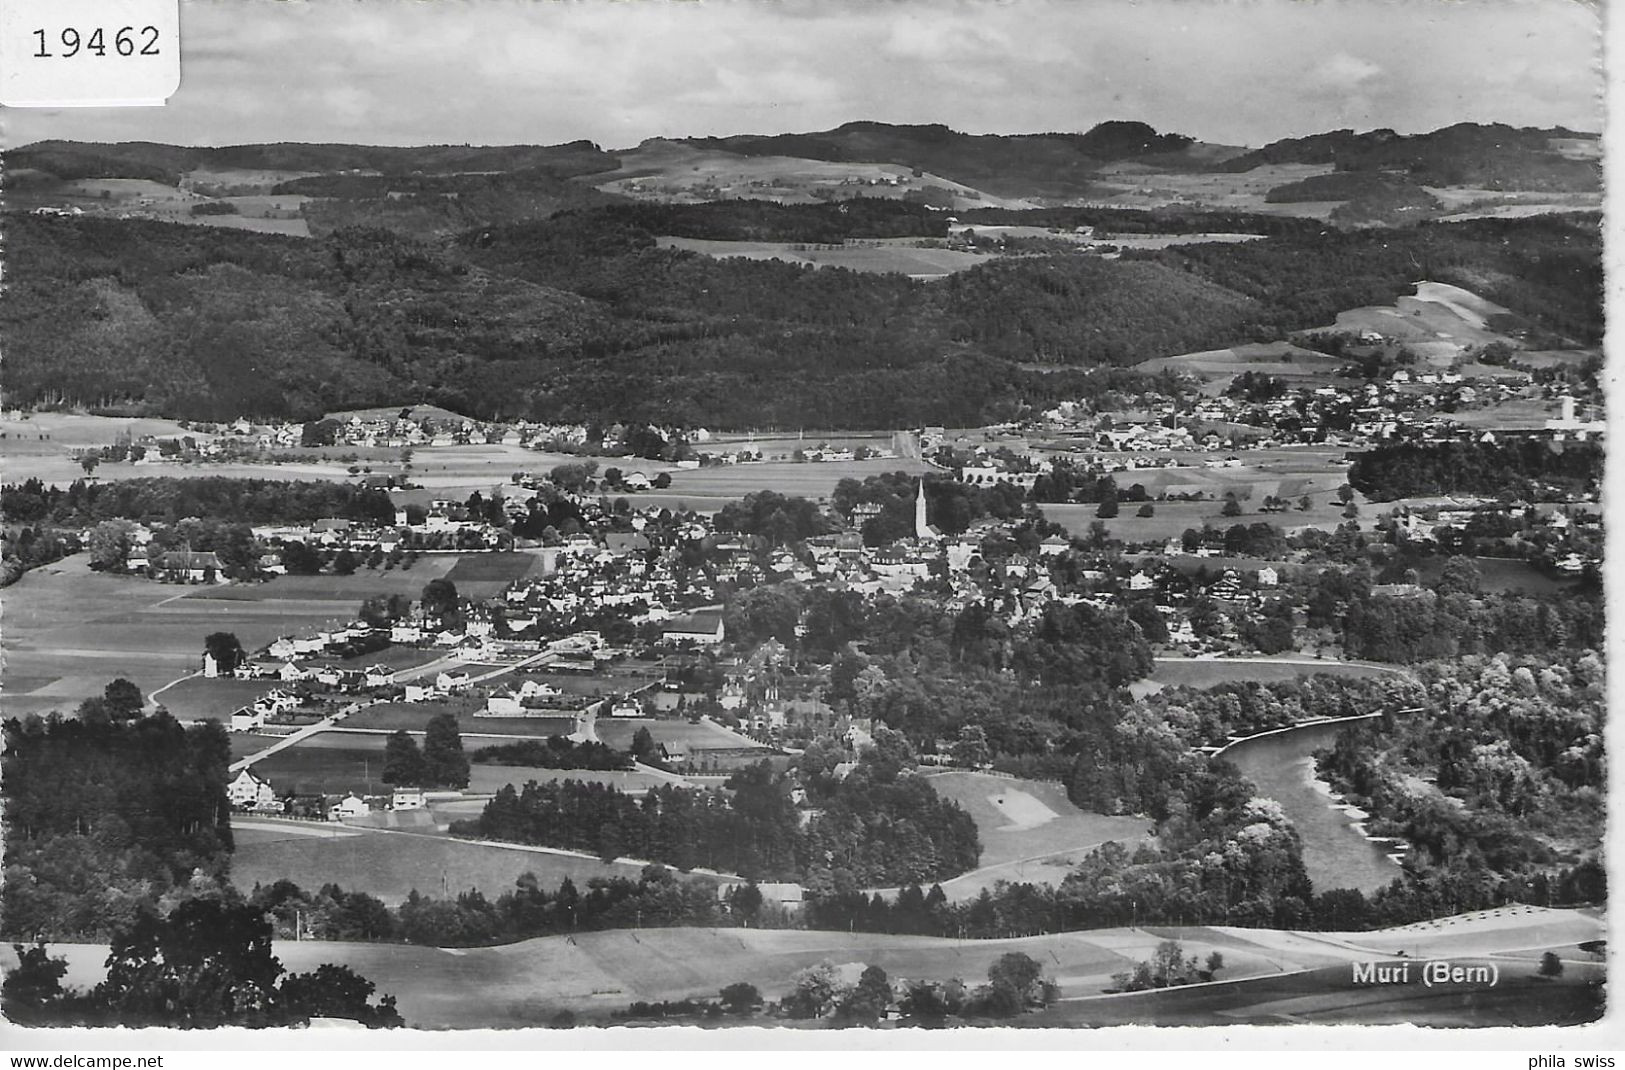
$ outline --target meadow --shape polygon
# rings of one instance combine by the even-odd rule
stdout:
[[[1429,928],[1408,927],[1367,933],[1297,934],[1274,930],[1207,927],[1113,928],[1001,940],[967,941],[920,936],[787,930],[679,928],[605,931],[536,939],[499,947],[446,949],[390,944],[278,941],[273,951],[290,971],[308,971],[327,961],[349,965],[396,999],[409,1025],[420,1029],[514,1028],[542,1026],[561,1008],[600,1023],[635,1000],[709,999],[737,980],[753,984],[769,999],[783,998],[796,971],[825,960],[852,974],[863,964],[879,965],[892,977],[980,982],[998,956],[1014,951],[1034,957],[1060,989],[1061,1003],[1005,1024],[1038,1027],[1316,1022],[1412,1022],[1442,1027],[1589,1021],[1600,1011],[1601,966],[1573,948],[1578,941],[1606,936],[1603,921],[1584,912],[1521,908],[1481,923],[1465,916],[1440,919]],[[1444,955],[1478,959],[1512,950],[1521,957],[1557,948],[1568,967],[1561,982],[1535,981],[1529,958],[1500,958],[1501,985],[1470,990],[1371,987],[1357,992],[1351,984],[1350,962],[1388,959],[1400,947],[1413,959]],[[1148,957],[1163,939],[1178,939],[1187,955],[1223,954],[1222,984],[1098,999],[1115,974]],[[455,842],[383,833],[336,840],[309,838],[309,853],[322,865],[323,848],[333,849],[335,876],[314,875],[315,884],[349,875],[352,868],[383,862],[366,857],[382,840],[448,844]],[[67,985],[93,986],[106,971],[104,945],[57,944],[51,952],[68,959]],[[443,861],[462,867],[463,858],[450,852],[416,859],[434,893]],[[0,947],[0,965],[14,963],[14,951]],[[250,889],[250,880],[239,867],[233,880]]]
[[[596,731],[601,741],[619,750],[628,750],[633,737],[639,729],[646,728],[656,743],[684,743],[692,750],[715,749],[759,748],[765,752],[769,749],[755,741],[708,721],[693,723],[681,719],[619,718],[601,717],[596,720]]]
[[[838,267],[860,272],[905,274],[915,278],[939,278],[990,261],[990,255],[971,251],[925,246],[920,239],[884,239],[856,240],[840,245],[761,241],[737,241],[663,237],[658,240],[661,246],[695,252],[717,259],[738,258],[758,260],[776,260],[819,267]]]
[[[1065,788],[1059,783],[1010,778],[981,773],[956,771],[928,775],[928,781],[940,797],[953,800],[975,820],[982,845],[980,867],[984,868],[1092,847],[1108,840],[1135,841],[1147,834],[1151,826],[1148,820],[1130,817],[1114,817],[1082,811],[1067,799]]]
[[[109,679],[127,677],[147,694],[200,669],[204,636],[214,631],[233,631],[247,650],[255,650],[283,635],[353,618],[355,605],[310,599],[248,602],[190,595],[215,594],[231,589],[189,587],[90,571],[87,555],[79,554],[28,572],[5,592],[6,624],[0,642],[5,655],[7,712],[23,713],[72,708],[84,697],[99,695]]]
[[[549,890],[568,877],[584,890],[590,878],[620,876],[637,878],[642,866],[631,863],[610,863],[563,853],[474,843],[441,835],[375,831],[342,838],[248,831],[232,857],[232,881],[244,891],[285,878],[313,891],[328,883],[336,883],[346,890],[366,892],[394,905],[414,890],[438,897],[478,889],[492,899],[511,888],[522,874],[532,871]]]
[[[1406,670],[1392,666],[1331,660],[1276,661],[1260,659],[1241,660],[1229,659],[1192,659],[1172,657],[1158,657],[1151,675],[1136,685],[1135,694],[1141,694],[1174,686],[1209,688],[1222,683],[1239,682],[1269,683],[1297,679],[1322,673],[1350,677],[1374,677],[1393,674],[1408,675]]]

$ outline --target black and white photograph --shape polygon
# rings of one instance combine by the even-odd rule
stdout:
[[[698,1031],[718,1045],[907,1045],[936,1031],[1033,1030],[1083,1048],[1128,1027],[1250,1027],[1277,1039],[1314,1027],[1421,1026],[1446,1040],[1506,1028],[1584,1039],[1605,1019],[1608,975],[1605,540],[1604,8],[1575,0],[576,0],[179,0],[179,33],[76,13],[15,26],[38,65],[137,63],[146,48],[179,50],[181,87],[160,106],[0,107],[0,717],[3,721],[0,1047],[62,1049],[64,1031],[161,1030],[328,1030],[352,1045],[495,1029],[553,1044]]]

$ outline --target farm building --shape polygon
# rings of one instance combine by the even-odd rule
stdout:
[[[669,642],[687,642],[705,645],[714,645],[722,642],[724,638],[723,616],[720,609],[704,609],[672,620],[663,627],[663,638]]]
[[[281,807],[274,791],[269,783],[256,776],[248,769],[243,769],[227,788],[228,801],[237,810],[280,811]]]

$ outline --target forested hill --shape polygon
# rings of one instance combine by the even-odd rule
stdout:
[[[588,140],[551,146],[380,146],[345,144],[272,143],[214,147],[191,147],[145,142],[99,143],[60,141],[43,141],[5,152],[7,171],[39,170],[63,179],[114,177],[150,179],[174,186],[184,173],[195,171],[257,170],[319,173],[371,171],[384,176],[399,176],[544,170],[559,176],[588,174],[615,169],[618,160]]]
[[[1186,159],[1181,154],[1194,144],[1192,138],[1178,134],[1164,134],[1141,122],[1113,121],[1098,124],[1086,133],[1047,133],[1000,135],[970,135],[939,124],[897,125],[878,122],[851,122],[829,131],[775,135],[739,135],[727,137],[685,139],[687,144],[749,156],[780,156],[840,162],[893,163],[925,171],[1004,196],[1075,196],[1088,192],[1093,174],[1107,164],[1121,160],[1154,157],[1160,166],[1199,169],[1198,157]]]
[[[1421,279],[1456,283],[1508,307],[1537,328],[1588,345],[1602,336],[1600,238],[1595,217],[1489,220],[1388,231],[1281,235],[1245,244],[1183,246],[1109,261],[1074,253],[999,258],[936,283],[768,261],[718,260],[656,244],[658,232],[852,235],[911,232],[931,222],[910,205],[839,210],[732,203],[678,208],[608,205],[421,242],[376,229],[344,228],[316,241],[134,220],[8,216],[11,283],[0,303],[0,329],[8,343],[0,384],[14,405],[66,402],[184,418],[310,417],[341,408],[428,402],[479,417],[642,420],[729,427],[977,425],[1016,417],[1026,408],[1137,385],[1126,366],[1151,358],[1283,337],[1288,331],[1327,325],[1341,309],[1394,300]]]
[[[1339,171],[1402,172],[1421,185],[1556,191],[1596,190],[1602,188],[1600,158],[1593,152],[1582,151],[1588,142],[1594,147],[1596,136],[1563,129],[1516,128],[1500,124],[1463,123],[1408,137],[1386,129],[1358,133],[1344,130],[1278,141],[1214,165],[1216,171],[1243,172],[1264,164],[1333,164]]]

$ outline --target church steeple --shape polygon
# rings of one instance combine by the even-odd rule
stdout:
[[[919,482],[915,506],[915,537],[924,540],[937,540],[940,536],[929,524],[927,518],[927,503],[924,488],[923,476]]]

